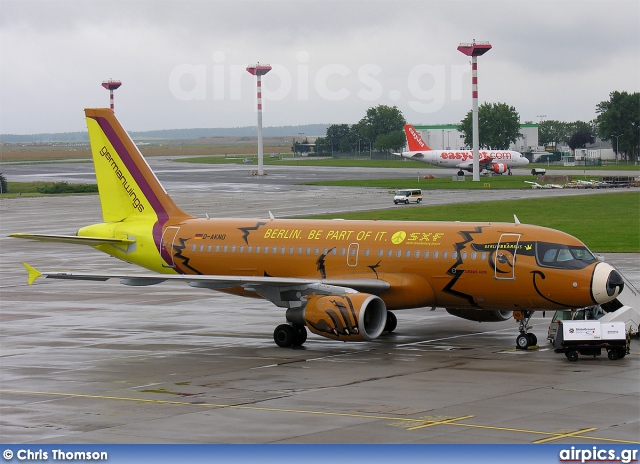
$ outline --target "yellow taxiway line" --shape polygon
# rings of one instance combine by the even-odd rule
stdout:
[[[640,441],[634,441],[588,436],[583,434],[597,430],[597,428],[587,428],[574,431],[549,432],[503,427],[465,423],[461,421],[475,417],[471,415],[450,418],[444,417],[432,420],[425,418],[420,419],[369,414],[335,412],[261,407],[256,406],[207,403],[195,403],[184,401],[175,401],[101,395],[78,394],[72,393],[1,389],[0,393],[56,396],[65,397],[99,399],[117,401],[126,401],[153,404],[193,406],[208,408],[218,408],[289,413],[343,417],[393,421],[411,431],[439,425],[448,425],[452,426],[523,433],[546,436],[546,438],[534,441],[533,444],[540,444],[567,438],[577,438],[596,441],[625,444],[640,444]]]

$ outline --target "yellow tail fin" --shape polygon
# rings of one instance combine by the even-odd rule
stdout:
[[[115,116],[113,110],[106,108],[102,109],[85,109],[85,113],[104,220],[106,222],[118,222],[130,218],[152,218],[162,223],[169,218],[188,217],[173,201],[165,191],[136,146]]]

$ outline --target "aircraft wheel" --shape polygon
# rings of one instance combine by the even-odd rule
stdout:
[[[574,362],[578,360],[578,354],[577,352],[572,350],[565,353],[565,355],[570,362]]]
[[[529,346],[533,346],[537,345],[537,339],[536,335],[532,333],[527,333],[529,334],[526,334],[529,341]]]
[[[517,349],[527,349],[530,344],[529,339],[529,337],[525,334],[522,333],[517,337],[516,341],[516,345]]]
[[[391,312],[387,311],[387,320],[384,329],[385,332],[393,332],[397,326],[397,317]]]
[[[608,351],[608,358],[611,360],[617,360],[619,357],[618,351],[613,349]]]
[[[274,331],[273,337],[276,344],[280,347],[291,347],[294,343],[297,334],[293,327],[287,324],[278,325]]]
[[[304,344],[306,342],[307,338],[307,331],[305,327],[303,326],[294,326],[293,328],[295,335],[294,340],[292,344],[292,346],[300,346]]]
[[[464,171],[460,170],[462,171],[458,171],[457,175],[460,176],[464,176],[464,174],[465,176]]]

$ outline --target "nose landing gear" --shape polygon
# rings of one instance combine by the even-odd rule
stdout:
[[[532,328],[529,324],[530,319],[534,313],[531,311],[514,311],[513,315],[515,320],[519,321],[519,330],[520,334],[516,337],[516,348],[524,350],[537,345],[537,337],[532,333],[528,333],[528,330]]]

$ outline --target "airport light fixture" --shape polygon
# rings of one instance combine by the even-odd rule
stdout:
[[[262,106],[261,77],[269,72],[272,68],[270,65],[260,64],[259,63],[254,66],[249,66],[245,69],[251,74],[256,76],[257,82],[257,100],[258,134],[258,175],[263,176],[263,146],[262,123]]]
[[[114,90],[118,89],[122,84],[121,81],[116,81],[109,79],[108,81],[104,81],[102,82],[102,86],[106,89],[110,91],[110,107],[113,111],[114,109]]]
[[[616,138],[616,152],[615,154],[616,164],[618,163],[619,149],[618,151],[619,144],[618,146],[619,138],[625,134],[620,134],[618,135],[613,135],[611,136]]]
[[[473,149],[473,181],[479,181],[479,134],[478,111],[478,91],[477,68],[477,57],[484,54],[492,48],[489,42],[476,42],[475,40],[471,43],[462,43],[456,48],[461,52],[466,55],[471,57],[472,62],[472,127]]]

